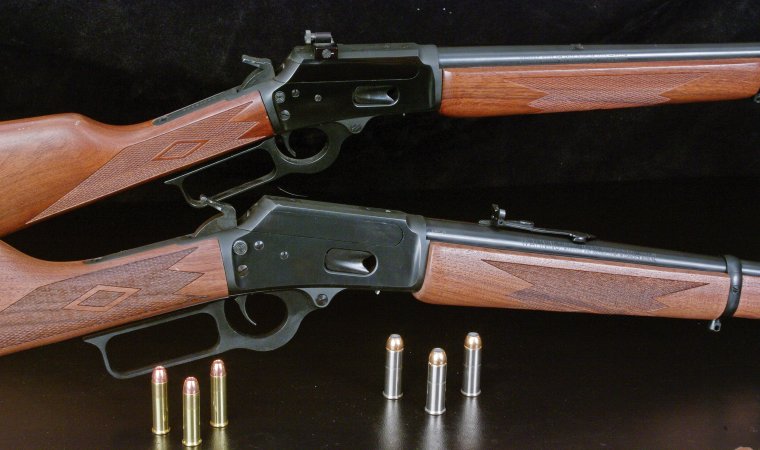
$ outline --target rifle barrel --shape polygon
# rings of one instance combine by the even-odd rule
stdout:
[[[440,242],[490,248],[520,251],[571,257],[578,257],[679,269],[697,270],[711,272],[726,272],[726,261],[723,257],[694,254],[683,252],[600,241],[595,240],[581,245],[572,242],[566,238],[493,229],[475,224],[432,219],[426,219],[428,240]],[[760,276],[760,263],[751,261],[741,260],[742,274],[748,276]]]
[[[508,46],[438,47],[439,66],[444,68],[550,64],[577,63],[601,63],[715,59],[760,58],[760,43],[732,43],[730,44],[681,44],[659,45],[584,45]]]

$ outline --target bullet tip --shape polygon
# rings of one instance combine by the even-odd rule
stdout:
[[[434,348],[429,355],[429,364],[436,366],[443,365],[447,363],[447,358],[446,354],[444,350],[440,348]]]
[[[188,395],[195,395],[199,393],[199,385],[198,380],[194,377],[189,377],[185,379],[183,386],[183,394]]]
[[[392,351],[400,351],[404,349],[404,345],[402,337],[398,334],[391,334],[388,338],[386,342],[386,349]]]
[[[168,382],[168,377],[167,370],[162,366],[158,366],[153,369],[152,376],[152,383],[159,384]]]
[[[226,369],[224,363],[221,359],[217,359],[212,362],[210,376],[215,377],[219,377],[226,376]]]
[[[475,332],[471,332],[467,334],[464,344],[465,348],[474,350],[482,348],[482,340],[479,334]]]

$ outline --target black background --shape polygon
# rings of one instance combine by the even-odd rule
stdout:
[[[235,448],[332,447],[608,447],[733,448],[739,445],[760,445],[760,348],[756,323],[734,320],[719,334],[708,333],[703,322],[449,308],[424,305],[403,294],[344,293],[328,309],[309,316],[293,342],[272,353],[229,352],[231,427],[214,435],[205,427],[206,442]],[[337,163],[321,174],[282,180],[282,187],[315,199],[391,208],[442,218],[472,221],[485,217],[491,202],[501,202],[514,217],[530,218],[542,225],[590,231],[608,240],[710,254],[730,253],[751,260],[760,260],[756,212],[760,192],[759,105],[746,100],[720,103],[486,119],[449,119],[430,114],[374,119],[363,133],[348,140]],[[243,53],[280,60],[302,39],[303,29],[331,31],[339,43],[412,42],[444,46],[512,44],[760,42],[760,3],[749,1],[544,1],[526,2],[102,2],[2,2],[0,14],[0,120],[74,111],[107,123],[124,124],[147,120],[238,84],[249,71],[239,60]],[[94,348],[74,340],[0,359],[0,441],[5,446],[86,448],[180,446],[179,385],[184,375],[198,374],[205,388],[208,360],[171,370],[174,431],[167,441],[154,443],[151,433],[147,378],[119,382],[105,375]],[[36,257],[60,260],[92,257],[188,233],[212,213],[185,207],[175,191],[155,182],[7,237],[7,242]],[[433,420],[423,413],[425,354],[436,345],[450,351],[449,412]],[[464,403],[458,393],[461,339],[470,330],[480,331],[486,343],[483,397]],[[381,397],[383,342],[390,332],[402,332],[408,344],[405,398],[393,405]],[[240,210],[254,202],[258,192],[235,201]],[[198,330],[187,330],[181,339],[196,341]]]

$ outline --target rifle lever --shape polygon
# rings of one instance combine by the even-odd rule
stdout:
[[[553,235],[567,237],[574,243],[583,244],[591,240],[596,239],[594,235],[582,232],[555,229],[536,227],[534,222],[525,220],[506,220],[506,210],[499,208],[498,204],[492,204],[492,210],[491,219],[480,221],[481,225],[486,225],[501,229],[516,229],[533,233],[540,234]]]
[[[351,133],[343,123],[328,123],[314,127],[323,131],[328,136],[325,145],[319,152],[312,156],[300,159],[285,155],[279,148],[275,138],[269,138],[256,145],[243,150],[225,158],[215,161],[165,181],[166,185],[174,185],[179,189],[187,203],[196,208],[202,208],[210,205],[209,201],[219,202],[245,192],[292,173],[317,173],[327,168],[334,162],[338,155],[343,142]],[[257,178],[213,195],[204,195],[194,198],[186,191],[184,183],[189,177],[254,151],[262,151],[267,153],[273,164],[273,169],[268,173]],[[287,135],[282,143],[289,149]]]
[[[232,327],[225,312],[225,300],[217,301],[192,309],[157,317],[85,337],[84,341],[97,347],[101,353],[105,367],[109,374],[118,379],[126,379],[149,373],[159,363],[166,367],[174,366],[223,353],[233,349],[246,349],[260,351],[274,350],[286,344],[295,334],[303,318],[310,312],[321,307],[308,292],[300,290],[270,292],[269,294],[279,297],[286,306],[287,314],[283,321],[273,330],[262,335],[253,336],[239,331]],[[218,337],[216,343],[209,348],[178,357],[130,370],[118,370],[113,367],[107,348],[109,342],[115,337],[180,319],[202,314],[211,316],[217,327]],[[255,323],[245,310],[245,294],[234,299],[246,320],[255,325]]]

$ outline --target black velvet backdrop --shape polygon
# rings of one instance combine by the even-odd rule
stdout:
[[[275,353],[229,352],[223,356],[231,369],[229,446],[215,446],[206,426],[204,438],[216,448],[376,448],[512,447],[523,448],[730,448],[757,444],[760,403],[757,321],[733,320],[717,335],[705,331],[706,322],[436,307],[416,302],[408,294],[348,292],[338,295],[329,308],[309,316],[293,341]],[[757,207],[760,190],[760,105],[743,100],[719,103],[485,119],[447,119],[430,113],[371,120],[364,132],[347,140],[336,164],[321,174],[284,179],[283,187],[314,199],[392,208],[437,217],[473,221],[487,216],[491,201],[503,203],[515,218],[534,218],[539,225],[588,231],[613,241],[760,260]],[[0,1],[0,120],[76,111],[106,123],[125,124],[151,119],[240,83],[250,69],[239,61],[243,53],[281,61],[307,30],[330,31],[340,43],[409,41],[443,46],[511,44],[760,42],[760,1],[697,0],[510,1],[436,2],[402,1],[349,2],[289,1],[7,1]],[[150,446],[147,379],[115,380],[105,374],[95,349],[76,339],[0,358],[0,443],[7,448],[142,448]],[[176,192],[157,181],[3,238],[18,249],[42,259],[65,260],[98,256],[188,233],[214,212],[186,207]],[[444,346],[457,361],[462,336],[469,330],[480,330],[487,343],[483,396],[476,402],[470,430],[455,380],[459,362],[449,364],[451,410],[436,423],[423,413],[425,353],[434,346]],[[396,410],[380,396],[383,342],[389,332],[402,332],[409,346],[405,397]],[[174,428],[170,447],[179,447],[179,379],[208,371],[208,360],[172,369]],[[240,211],[255,201],[258,191],[235,201]],[[245,169],[229,175],[242,180]]]

